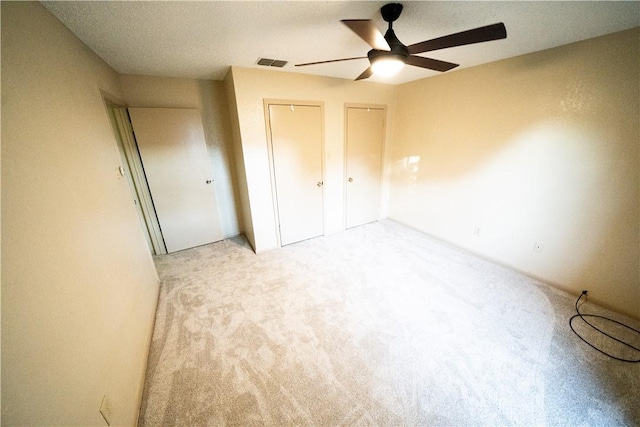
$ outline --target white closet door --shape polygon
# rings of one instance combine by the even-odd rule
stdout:
[[[269,105],[269,114],[278,216],[280,228],[281,245],[285,245],[323,235],[323,189],[322,166],[322,114],[320,106],[290,105]]]
[[[199,110],[191,109],[145,108],[130,108],[129,112],[140,154],[163,237],[168,252],[173,252],[217,241],[223,239],[215,194],[212,171],[208,154]]]
[[[379,220],[379,215],[383,148],[384,136],[385,110],[376,108],[363,108],[347,107],[346,163],[346,228],[352,227]]]

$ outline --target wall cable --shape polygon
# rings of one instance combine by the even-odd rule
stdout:
[[[613,336],[603,331],[586,320],[587,317],[604,319],[605,320],[617,324],[635,332],[636,334],[640,335],[640,331],[632,327],[613,319],[603,316],[592,314],[584,314],[580,313],[579,306],[580,300],[587,295],[587,291],[584,290],[576,301],[575,306],[577,314],[574,315],[570,318],[569,323],[571,329],[580,339],[599,352],[613,359],[625,362],[636,363],[640,362],[640,359],[634,360],[621,358],[610,354],[592,344],[583,337],[574,329],[573,324],[574,319],[579,318],[592,328],[604,335],[640,353],[640,349],[629,343]]]

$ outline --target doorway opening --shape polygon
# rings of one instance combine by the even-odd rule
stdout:
[[[131,194],[149,249],[153,255],[166,254],[167,252],[147,182],[134,135],[127,108],[110,100],[105,97],[104,100],[115,137],[121,160],[120,172],[127,180]]]

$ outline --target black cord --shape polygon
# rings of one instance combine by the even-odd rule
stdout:
[[[569,322],[571,330],[583,341],[596,350],[605,355],[616,360],[625,362],[636,363],[640,362],[640,359],[636,360],[625,359],[614,356],[602,350],[589,342],[584,338],[574,329],[572,324],[574,319],[579,317],[583,321],[592,328],[610,338],[628,347],[640,352],[640,348],[634,346],[603,331],[587,321],[585,317],[591,317],[603,319],[615,323],[635,332],[640,335],[640,331],[620,322],[610,318],[598,315],[580,313],[579,308],[579,303],[583,296],[587,296],[587,291],[583,291],[577,300],[575,306],[577,314],[572,316]]]

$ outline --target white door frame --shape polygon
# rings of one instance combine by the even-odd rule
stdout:
[[[127,110],[120,102],[114,100],[107,94],[103,93],[103,98],[109,115],[113,114],[113,123],[116,129],[116,143],[120,145],[124,153],[126,161],[122,166],[133,183],[136,194],[134,195],[140,203],[135,206],[145,223],[143,230],[151,244],[152,253],[156,255],[167,253],[166,249],[157,218],[144,172]]]
[[[140,205],[145,217],[151,240],[156,254],[166,254],[167,252],[160,228],[141,160],[127,109],[125,108],[119,108],[116,118],[121,128],[122,137],[126,155],[130,166],[133,179],[141,201]]]
[[[273,155],[273,147],[271,133],[269,106],[273,105],[296,106],[311,106],[320,107],[320,111],[322,124],[321,129],[321,170],[323,186],[322,187],[322,198],[323,210],[326,203],[326,194],[325,190],[326,186],[325,137],[324,120],[324,102],[318,101],[284,100],[278,99],[264,99],[263,102],[267,141],[267,147],[270,173],[271,187],[272,203],[275,222],[275,228],[277,240],[277,246],[282,247],[280,228],[280,222],[278,210],[275,171],[275,165]],[[323,234],[326,234],[326,216],[323,211]]]

